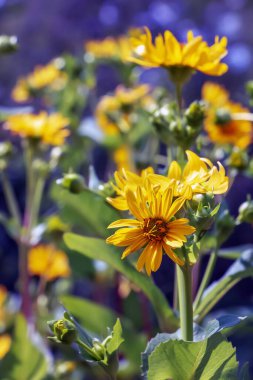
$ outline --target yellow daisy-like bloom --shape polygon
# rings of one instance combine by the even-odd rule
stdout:
[[[66,277],[70,276],[71,271],[69,265],[68,259],[66,254],[62,251],[57,249],[51,245],[42,245],[44,244],[36,246],[29,251],[28,260],[28,264],[29,274],[44,277],[47,281],[51,281],[57,278],[62,277]]]
[[[183,218],[176,219],[175,215],[183,206],[185,201],[185,197],[180,197],[173,201],[173,188],[169,187],[164,191],[151,185],[148,180],[143,187],[138,186],[136,191],[129,187],[126,190],[126,201],[129,209],[135,219],[121,219],[110,224],[108,228],[121,228],[106,240],[106,242],[120,247],[127,246],[123,253],[122,259],[126,257],[130,254],[140,249],[143,249],[137,262],[137,268],[140,272],[145,266],[148,276],[153,271],[157,271],[161,265],[163,253],[165,253],[178,265],[184,265],[184,258],[181,257],[172,250],[182,247],[187,240],[186,236],[195,232],[195,228],[187,224],[189,219]]]
[[[118,86],[112,96],[104,96],[98,104],[95,112],[95,116],[98,124],[105,133],[107,135],[112,136],[116,136],[121,132],[126,133],[131,129],[130,115],[129,111],[131,107],[135,107],[136,103],[142,106],[147,106],[147,102],[150,98],[148,95],[150,88],[149,86],[144,84],[145,85],[140,85],[133,88],[126,88],[123,86]]]
[[[67,118],[58,113],[48,114],[45,112],[41,112],[38,114],[20,114],[12,115],[8,116],[6,123],[4,125],[5,128],[18,135],[24,138],[31,138],[40,140],[42,143],[52,145],[64,145],[65,139],[69,134],[69,132],[66,128],[69,122]]]
[[[216,35],[214,44],[210,46],[205,42],[201,36],[195,37],[192,31],[188,31],[186,43],[180,43],[169,30],[165,31],[164,35],[158,35],[153,42],[152,39],[152,35],[149,29],[145,27],[145,33],[130,38],[133,49],[132,55],[129,60],[143,66],[150,67],[162,67],[170,69],[187,69],[196,70],[208,75],[219,76],[225,73],[228,69],[227,65],[221,62],[222,58],[227,55],[227,39],[224,37],[220,39]]]
[[[85,45],[85,51],[93,56],[98,59],[114,59],[121,60],[125,62],[127,58],[130,54],[131,49],[128,36],[121,36],[117,38],[109,37],[102,40],[94,40],[88,41]]]
[[[144,186],[145,180],[149,174],[154,174],[153,168],[149,167],[141,171],[140,175],[124,169],[114,172],[115,184],[111,183],[115,191],[117,196],[114,198],[108,197],[107,200],[111,205],[117,209],[122,210],[128,210],[128,206],[126,198],[126,193],[127,187],[131,187],[135,192],[140,185],[140,187]]]
[[[6,334],[2,334],[4,335],[0,335],[0,359],[3,359],[5,355],[9,352],[11,345],[11,339],[10,335]]]
[[[229,144],[243,149],[247,147],[252,141],[253,128],[251,122],[244,120],[233,120],[233,114],[249,113],[250,111],[239,103],[236,103],[230,100],[229,94],[223,86],[210,82],[204,84],[202,91],[202,97],[208,106],[206,114],[205,127],[210,139],[215,143],[222,144]],[[228,113],[228,121],[225,120],[219,123],[217,116],[217,111]]]
[[[148,168],[142,171],[141,175],[136,174],[126,170],[116,171],[114,175],[115,181],[115,185],[113,184],[116,194],[116,198],[107,198],[107,201],[114,207],[120,210],[128,210],[128,205],[126,199],[126,190],[129,185],[135,192],[138,186],[143,186],[147,178],[156,186],[157,186],[164,190],[169,187],[173,187],[175,197],[182,196],[186,199],[192,199],[194,194],[202,194],[207,193],[218,194],[222,194],[226,192],[230,181],[226,175],[224,167],[218,161],[218,168],[211,163],[211,161],[206,158],[201,158],[193,152],[188,150],[186,152],[188,159],[188,161],[182,171],[179,164],[174,160],[169,167],[168,176],[166,176],[155,174],[152,168]]]
[[[122,170],[124,169],[129,171],[134,170],[134,166],[131,148],[126,145],[121,145],[120,147],[114,150],[113,155],[113,159],[115,163],[118,170]]]
[[[53,90],[59,90],[63,88],[66,83],[67,74],[58,69],[53,61],[48,64],[44,66],[37,66],[32,73],[25,77],[20,78],[17,83],[12,92],[12,97],[15,101],[20,102],[24,102],[29,100],[31,91],[36,90],[40,90],[49,87]]]
[[[155,174],[150,176],[153,182],[163,186],[170,186],[172,181],[176,183],[174,194],[174,196],[183,196],[187,199],[192,199],[194,194],[202,194],[207,193],[218,194],[222,194],[227,191],[229,182],[228,178],[225,174],[225,170],[219,161],[218,164],[218,168],[212,164],[210,160],[206,158],[201,158],[193,152],[188,150],[186,153],[188,161],[183,170],[181,168],[179,164],[175,161],[172,162],[169,168],[168,175],[167,177]]]

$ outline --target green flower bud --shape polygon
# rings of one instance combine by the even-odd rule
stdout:
[[[151,116],[150,115],[150,120],[155,130],[159,137],[164,143],[169,144],[173,143],[173,139],[172,132],[177,129],[177,124],[176,117],[177,119],[176,110],[176,105],[171,103],[163,106],[155,110]]]
[[[85,185],[83,177],[75,173],[67,173],[69,174],[65,174],[63,178],[57,180],[56,183],[64,188],[68,190],[72,193],[77,194],[81,192],[85,189]]]
[[[9,142],[1,142],[0,145],[0,158],[3,159],[9,159],[13,152],[13,147],[11,143]]]
[[[104,345],[97,339],[93,339],[93,345],[92,350],[95,354],[99,360],[104,360],[107,355],[106,349]]]
[[[100,194],[104,197],[107,198],[107,197],[111,197],[115,196],[115,190],[112,185],[111,181],[100,185],[99,185],[98,189]]]
[[[205,116],[205,103],[202,101],[194,101],[194,102],[190,104],[190,106],[186,109],[185,114],[187,124],[193,127],[197,127],[201,126]]]
[[[217,242],[219,246],[228,239],[228,238],[232,233],[234,229],[236,224],[235,220],[229,212],[229,210],[224,210],[218,217],[216,222],[216,226]]]
[[[68,320],[66,319],[61,319],[59,320],[47,322],[52,332],[54,333],[55,337],[51,338],[59,342],[67,344],[71,344],[75,342],[78,338],[78,333],[74,324]]]
[[[18,46],[17,41],[17,37],[15,36],[0,35],[0,54],[6,54],[11,53],[16,51]]]
[[[248,199],[248,200],[241,204],[238,211],[239,213],[237,220],[240,222],[246,222],[252,224],[253,222],[253,201],[252,199]]]
[[[221,125],[219,126],[225,125],[231,121],[232,120],[230,112],[228,110],[221,108],[216,110],[215,121],[216,124]]]
[[[48,163],[40,159],[35,159],[33,163],[33,167],[37,174],[43,177],[46,177],[48,175],[49,171],[49,167]]]

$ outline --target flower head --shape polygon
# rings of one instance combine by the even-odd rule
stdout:
[[[130,52],[130,47],[129,40],[127,36],[121,36],[117,38],[109,37],[102,40],[92,40],[88,41],[85,45],[85,51],[93,56],[98,59],[113,59],[125,61],[128,56],[129,56]]]
[[[57,249],[51,245],[42,245],[44,244],[36,246],[29,251],[28,260],[28,264],[29,274],[44,277],[47,281],[51,281],[57,278],[62,277],[68,277],[71,273],[67,256],[64,252]]]
[[[153,42],[151,33],[149,29],[145,27],[145,32],[133,37],[130,39],[133,50],[132,55],[129,60],[142,66],[151,67],[163,67],[173,71],[175,69],[180,69],[180,75],[182,78],[183,72],[187,77],[187,72],[181,70],[189,69],[188,75],[191,75],[191,70],[195,71],[196,70],[208,75],[219,76],[225,73],[228,68],[226,64],[221,62],[222,58],[227,54],[226,45],[227,47],[227,40],[224,36],[220,41],[216,35],[214,44],[210,46],[205,42],[201,36],[195,37],[192,31],[189,31],[187,35],[187,41],[184,43],[179,42],[169,30],[165,31],[164,35],[158,35]]]
[[[150,99],[148,95],[150,88],[148,85],[139,85],[134,88],[126,88],[123,86],[118,86],[116,89],[114,94],[102,97],[96,108],[95,116],[98,124],[105,133],[105,134],[110,136],[114,135],[118,135],[120,133],[126,133],[130,130],[131,126],[131,113],[132,109],[136,107],[136,105],[144,106],[145,107]]]
[[[174,196],[183,196],[188,199],[191,199],[194,194],[202,194],[207,193],[218,194],[222,194],[226,192],[228,188],[228,178],[225,174],[225,169],[218,161],[218,168],[212,164],[212,162],[206,158],[200,158],[198,155],[191,151],[187,150],[186,153],[188,161],[182,171],[179,164],[175,161],[172,162],[169,168],[168,175],[167,177],[156,175],[151,176],[154,182],[164,186],[167,181],[167,186],[171,185],[171,181],[175,181],[176,186],[175,187]]]
[[[66,81],[66,74],[60,70],[57,66],[53,60],[44,66],[39,66],[35,67],[34,71],[30,74],[25,77],[20,78],[17,82],[12,92],[12,97],[15,101],[19,102],[23,102],[28,101],[32,92],[43,89],[49,87],[53,90],[60,90],[65,85]]]
[[[69,131],[66,128],[69,122],[67,118],[58,113],[48,114],[45,112],[41,112],[38,114],[20,114],[12,115],[8,116],[6,123],[4,124],[5,128],[18,135],[24,138],[28,138],[40,140],[42,143],[52,145],[63,145],[66,137],[69,135]]]
[[[229,95],[225,88],[215,83],[208,82],[204,84],[202,91],[202,96],[204,100],[208,105],[205,123],[205,128],[210,138],[214,143],[223,144],[230,144],[242,149],[246,148],[252,141],[252,135],[253,131],[252,124],[246,120],[233,120],[233,114],[247,113],[250,111],[239,103],[236,103],[230,100]]]
[[[144,266],[149,276],[152,271],[157,271],[161,265],[163,253],[166,253],[173,261],[179,265],[184,265],[184,259],[174,252],[174,249],[180,248],[187,241],[186,236],[195,232],[195,228],[187,224],[189,219],[176,217],[177,212],[183,207],[185,201],[185,197],[180,197],[175,200],[173,198],[174,189],[169,187],[164,191],[152,185],[149,181],[145,181],[144,186],[139,186],[134,191],[130,186],[126,190],[126,200],[128,208],[135,219],[122,219],[110,224],[108,228],[119,228],[113,235],[108,238],[106,242],[120,247],[126,246],[122,256],[124,258],[130,254],[142,248],[142,251],[137,262],[137,268],[140,272]]]

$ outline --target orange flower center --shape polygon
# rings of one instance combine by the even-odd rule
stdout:
[[[144,221],[143,230],[144,236],[146,236],[149,240],[154,241],[162,241],[168,231],[168,224],[163,219],[157,218],[145,218]]]

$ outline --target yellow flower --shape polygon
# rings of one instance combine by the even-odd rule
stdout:
[[[6,334],[2,334],[4,335],[0,335],[0,359],[4,359],[2,358],[9,352],[11,345],[11,339],[10,335]]]
[[[129,38],[126,36],[121,36],[117,38],[109,37],[102,40],[94,40],[88,41],[85,45],[85,51],[93,56],[98,59],[113,59],[120,60],[125,62],[130,53],[130,47]]]
[[[45,144],[54,145],[63,145],[65,141],[65,138],[69,135],[69,131],[65,128],[68,124],[69,120],[58,113],[48,114],[45,112],[41,112],[38,114],[20,114],[12,115],[8,116],[7,120],[4,126],[7,129],[23,138],[31,138],[39,140]]]
[[[132,55],[129,60],[143,66],[150,67],[162,67],[167,68],[173,71],[173,69],[180,69],[180,75],[182,76],[182,69],[196,70],[208,75],[219,76],[225,73],[228,69],[227,65],[221,62],[221,60],[227,53],[226,47],[227,45],[227,40],[224,36],[220,41],[216,35],[214,44],[210,46],[205,42],[201,36],[194,37],[192,30],[188,32],[186,43],[180,43],[169,30],[165,31],[164,35],[158,35],[153,42],[152,39],[152,35],[149,29],[145,27],[145,33],[137,35],[137,36],[130,39],[133,50]]]
[[[252,142],[252,135],[253,131],[252,124],[246,120],[233,120],[233,114],[248,113],[251,111],[241,105],[230,100],[229,95],[225,88],[215,83],[208,82],[204,84],[202,91],[202,96],[208,105],[205,122],[205,128],[210,138],[214,143],[223,144],[229,144],[244,149]],[[217,112],[228,113],[228,119],[221,122],[220,123],[217,117]]]
[[[144,186],[145,180],[149,174],[154,173],[153,168],[149,167],[142,171],[140,175],[137,174],[124,169],[115,172],[114,175],[115,180],[115,184],[111,183],[115,191],[117,196],[114,198],[108,197],[107,200],[111,205],[117,209],[122,210],[127,210],[128,206],[126,198],[126,191],[127,187],[131,187],[135,192],[139,186]]]
[[[173,261],[179,265],[184,265],[184,258],[181,257],[172,250],[182,247],[187,240],[186,236],[195,232],[195,228],[187,224],[189,219],[183,218],[177,219],[175,215],[183,206],[185,201],[185,197],[180,197],[173,201],[173,188],[169,187],[164,191],[151,185],[149,181],[145,181],[144,187],[139,186],[134,191],[130,186],[126,190],[126,201],[129,209],[135,219],[121,219],[110,224],[108,228],[121,228],[106,240],[106,242],[120,247],[127,246],[122,255],[122,259],[134,252],[143,249],[137,262],[137,268],[140,272],[145,265],[148,276],[153,271],[157,271],[161,265],[163,253],[166,253]]]
[[[42,245],[44,244],[36,246],[29,251],[28,260],[28,264],[29,274],[44,277],[47,281],[51,281],[57,278],[62,277],[68,277],[71,273],[67,256],[63,251],[61,251],[50,245]]]
[[[17,83],[12,92],[12,97],[15,101],[19,102],[23,102],[28,101],[30,97],[31,91],[36,90],[40,90],[49,87],[53,90],[58,90],[62,89],[66,82],[67,75],[58,69],[53,60],[50,63],[44,66],[37,66],[32,73],[25,77],[20,78]]]
[[[2,326],[2,324],[5,324],[6,314],[5,303],[7,298],[8,292],[4,285],[0,285],[0,329]]]
[[[175,161],[172,162],[169,168],[167,177],[155,174],[150,176],[154,183],[165,186],[170,186],[172,181],[175,181],[176,186],[175,187],[174,196],[183,196],[188,199],[192,198],[193,194],[201,194],[205,193],[222,194],[227,191],[229,182],[228,178],[225,174],[225,170],[219,161],[218,164],[218,168],[212,164],[212,162],[206,158],[200,158],[198,155],[191,151],[187,150],[186,153],[188,161],[183,170],[181,168],[179,164]]]
[[[145,85],[139,85],[134,88],[126,88],[123,86],[118,86],[116,89],[114,94],[110,96],[104,96],[98,104],[95,112],[95,116],[98,124],[105,133],[107,135],[112,136],[116,136],[120,133],[126,133],[130,130],[131,126],[131,120],[130,114],[131,108],[136,107],[136,104],[142,106],[147,106],[147,99],[149,99],[148,94],[150,90],[150,86],[143,84]]]

